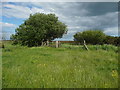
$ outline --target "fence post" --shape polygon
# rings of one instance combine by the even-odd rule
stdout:
[[[56,48],[60,47],[58,45],[58,41],[56,41]]]
[[[84,46],[86,50],[89,50],[86,44],[85,39],[84,41]]]
[[[44,42],[42,42],[41,46],[45,45],[44,44]]]
[[[49,46],[49,41],[47,39],[47,46]]]
[[[58,44],[59,42],[59,48],[61,46],[61,42],[59,40]]]

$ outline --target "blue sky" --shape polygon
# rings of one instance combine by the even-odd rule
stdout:
[[[113,36],[117,36],[118,34],[118,9],[117,2],[78,2],[28,2],[3,2],[1,6],[0,5],[0,9],[2,9],[2,21],[0,22],[2,25],[2,30],[0,33],[1,34],[2,34],[9,39],[10,35],[15,33],[15,28],[16,28],[21,24],[28,18],[30,14],[33,14],[37,12],[42,13],[49,14],[47,13],[52,13],[56,14],[57,17],[58,15],[59,20],[65,23],[68,27],[68,33],[65,35],[60,39],[58,40],[73,40],[73,35],[77,32],[81,32],[85,30],[92,29],[101,29],[105,34]]]

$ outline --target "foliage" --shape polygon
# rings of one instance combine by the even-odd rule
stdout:
[[[103,40],[104,40],[106,35],[101,31],[99,30],[86,30],[88,31],[78,32],[74,35],[74,40],[76,41],[80,41],[78,42],[83,43],[83,40],[85,40],[87,44],[103,44]]]
[[[16,30],[16,34],[11,36],[11,39],[14,40],[14,43],[20,43],[22,45],[26,45],[31,47],[32,46],[38,46],[42,44],[42,42],[44,42],[48,40],[52,40],[56,38],[61,38],[63,35],[64,34],[67,32],[67,26],[63,23],[58,20],[58,17],[55,16],[55,14],[49,14],[37,13],[33,15],[29,15],[31,16],[26,20],[25,19],[24,23],[19,26]]]
[[[104,34],[102,31],[98,30],[86,30],[88,31],[78,32],[74,35],[74,41],[79,41],[77,43],[81,42],[80,43],[82,44],[83,42],[84,39],[87,43],[88,44],[109,44],[116,45],[116,46],[120,45],[120,37],[109,36]]]
[[[107,36],[106,37],[104,43],[107,44],[112,44],[117,46],[120,45],[120,37]]]

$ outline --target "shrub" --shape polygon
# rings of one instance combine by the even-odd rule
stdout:
[[[103,42],[105,39],[106,35],[100,30],[86,30],[88,31],[78,32],[74,35],[74,40],[76,41],[80,41],[78,42],[83,43],[83,40],[85,40],[87,44],[105,44]]]
[[[116,45],[116,46],[120,45],[120,37],[107,36],[106,37],[104,41],[105,44],[109,44]]]

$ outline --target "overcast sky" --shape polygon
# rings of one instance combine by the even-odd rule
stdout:
[[[58,40],[73,40],[73,35],[77,32],[79,32],[90,29],[99,29],[101,30],[108,35],[117,36],[118,34],[118,6],[117,2],[30,2],[32,3],[24,2],[3,2],[1,6],[0,4],[0,9],[2,9],[2,18],[1,17],[0,20],[2,19],[2,21],[1,20],[0,24],[2,24],[2,29],[3,33],[7,33],[7,37],[8,39],[11,34],[15,33],[15,28],[19,26],[21,24],[28,18],[30,14],[33,14],[37,12],[42,13],[48,14],[49,13],[53,13],[57,15],[55,16],[58,16],[60,21],[64,22],[68,27],[68,33],[65,35],[60,39]]]

